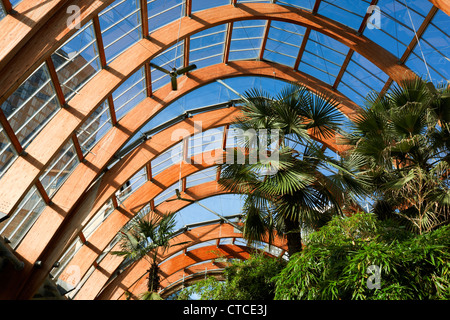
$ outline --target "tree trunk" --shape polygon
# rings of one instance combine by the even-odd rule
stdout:
[[[285,230],[287,240],[288,252],[289,257],[290,257],[295,253],[300,252],[302,251],[302,247],[300,230],[300,226],[298,221],[286,218],[284,218]]]
[[[158,292],[160,285],[159,267],[157,263],[155,262],[153,262],[149,270],[148,271],[148,291],[151,292]]]

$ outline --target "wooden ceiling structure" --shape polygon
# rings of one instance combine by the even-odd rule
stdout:
[[[77,238],[83,239],[83,229],[109,200],[113,202],[114,210],[77,252],[61,274],[60,279],[70,278],[70,265],[79,267],[79,278],[86,278],[83,283],[74,283],[79,287],[74,299],[118,299],[128,289],[137,297],[137,282],[145,271],[142,266],[136,266],[117,276],[115,272],[120,265],[120,259],[109,254],[100,263],[96,262],[120,229],[147,204],[151,203],[155,212],[164,212],[168,209],[180,210],[189,203],[176,201],[154,206],[154,198],[177,181],[211,166],[211,162],[199,164],[176,164],[156,175],[151,176],[151,161],[184,139],[173,141],[169,137],[176,130],[183,130],[191,135],[195,135],[194,121],[201,121],[203,131],[213,128],[226,127],[239,113],[239,108],[231,107],[200,113],[173,124],[147,139],[119,159],[115,157],[131,138],[159,113],[181,97],[217,80],[241,76],[256,76],[299,82],[311,89],[327,93],[340,102],[341,112],[351,119],[361,107],[336,89],[353,53],[359,53],[389,76],[384,91],[391,83],[413,78],[416,74],[404,64],[438,10],[450,14],[450,0],[431,0],[433,6],[400,60],[382,46],[361,35],[369,15],[365,16],[358,31],[317,13],[321,1],[317,0],[312,11],[304,10],[272,3],[237,3],[233,0],[229,4],[192,13],[192,1],[186,0],[185,16],[149,34],[146,0],[140,0],[143,38],[127,49],[111,62],[107,64],[101,33],[98,26],[99,13],[113,3],[113,0],[23,0],[13,9],[9,0],[1,0],[7,15],[0,22],[0,105],[41,65],[45,64],[49,71],[61,109],[56,114],[26,147],[21,144],[1,108],[0,123],[18,156],[0,179],[0,218],[5,221],[12,216],[31,188],[35,187],[45,202],[45,207],[39,217],[14,250],[14,254],[25,263],[24,269],[0,273],[0,299],[31,299],[63,255]],[[184,41],[184,64],[189,65],[189,37],[210,27],[255,19],[286,22],[306,27],[305,39],[313,29],[338,41],[350,49],[335,83],[330,85],[298,69],[305,45],[301,45],[294,68],[261,59],[254,61],[229,61],[231,32],[229,27],[222,63],[201,68],[179,78],[177,91],[172,91],[169,83],[154,91],[151,86],[150,61],[179,41]],[[104,101],[112,102],[112,93],[141,67],[146,69],[146,98],[120,119],[116,119],[113,106],[109,105],[113,127],[102,137],[88,154],[78,152],[79,164],[53,196],[47,194],[39,178],[69,140],[79,146],[75,132]],[[102,69],[86,83],[72,99],[66,101],[50,56],[78,30],[67,24],[69,8],[74,5],[80,8],[80,25],[93,22]],[[120,205],[115,197],[118,190],[142,168],[147,168],[148,181],[133,193]],[[207,184],[181,190],[189,197],[198,200],[225,193],[214,181]],[[229,224],[201,227],[212,228],[204,237],[198,237],[195,243],[228,237],[239,238]],[[325,141],[314,137],[332,151],[341,153],[346,148],[336,142],[336,138]],[[231,245],[226,247],[218,246],[219,250],[232,250],[228,253],[234,257],[242,250],[248,254],[248,249]],[[184,262],[166,272],[169,277],[192,266]],[[212,259],[205,250],[197,249],[201,262]],[[169,263],[172,253],[160,259],[163,265]],[[213,151],[214,157],[221,157],[223,149]],[[220,236],[213,230],[215,226],[224,231]],[[268,35],[266,31],[262,44],[262,53]],[[281,249],[284,245],[281,238],[278,244]]]

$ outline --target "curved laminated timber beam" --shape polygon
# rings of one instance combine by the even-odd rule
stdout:
[[[212,260],[212,263],[208,265],[203,264],[186,272],[186,273],[205,270],[205,266],[210,268],[215,265],[219,268],[224,268],[229,265],[228,260],[231,259],[247,260],[255,250],[246,246],[230,244],[217,245],[206,246],[189,251],[167,260],[160,264],[161,278],[161,284],[163,288],[181,277],[185,274],[185,270],[195,264]],[[127,291],[133,295],[131,296],[137,297],[147,290],[147,278],[144,276],[147,274],[148,264],[141,269],[142,277]],[[266,253],[267,256],[274,256]],[[223,259],[228,261],[220,262]],[[215,262],[216,258],[219,261]]]
[[[74,299],[93,299],[101,290],[100,299],[118,299],[123,292],[125,288],[129,288],[140,279],[148,266],[146,261],[141,260],[127,268],[102,289],[107,280],[101,271],[95,270],[76,295]],[[196,244],[221,238],[242,238],[242,233],[236,231],[233,226],[224,223],[195,228],[185,233],[174,239],[174,243],[189,241],[193,241],[185,246],[171,248],[161,261],[165,260],[178,252]],[[217,182],[209,182],[187,189],[183,196],[195,200],[200,200],[217,195],[221,193],[230,193],[218,187]],[[190,203],[183,201],[162,202],[156,209],[161,212],[169,212],[166,210],[178,211],[190,205]],[[100,263],[102,271],[107,270],[109,275],[112,275],[119,265],[122,259],[108,254],[105,261]],[[277,237],[272,245],[283,250],[287,249],[284,238]],[[115,263],[110,262],[115,259]]]
[[[143,259],[135,263],[127,268],[109,283],[108,282],[122,262],[123,258],[108,253],[98,265],[74,297],[77,300],[87,300],[94,299],[101,292],[102,296],[107,296],[111,295],[110,299],[118,299],[117,295],[123,293],[123,288],[127,288],[131,286],[139,280],[148,268],[148,261]],[[159,263],[165,261],[178,252],[185,251],[190,247],[203,242],[225,238],[242,238],[242,234],[232,226],[226,223],[219,223],[195,228],[187,231],[177,236],[172,240],[174,244],[177,243],[188,242],[187,244],[170,248],[166,254],[158,258]],[[190,188],[186,191],[186,195],[193,199],[198,200],[217,195],[217,182],[209,182],[201,185]],[[284,238],[277,237],[272,245],[283,250],[287,250]],[[181,209],[191,204],[183,201],[174,201],[176,207]],[[118,250],[118,244],[112,250]],[[222,190],[221,193],[230,193]],[[162,210],[162,203],[159,209],[157,210]]]
[[[149,120],[171,103],[182,96],[218,79],[224,79],[243,75],[269,77],[283,80],[300,82],[312,90],[317,90],[328,94],[340,102],[341,111],[349,117],[353,116],[360,108],[348,98],[325,83],[304,73],[295,71],[288,67],[269,62],[257,61],[236,61],[226,64],[219,64],[203,68],[193,72],[188,77],[184,76],[179,79],[179,87],[177,91],[172,91],[170,85],[166,85],[153,93],[151,97],[148,97],[129,112],[110,131],[84,159],[85,163],[91,163],[91,172],[96,175],[101,171],[120,148],[130,138]],[[37,151],[31,151],[28,147],[25,155],[19,157],[1,179],[3,185],[9,185],[8,189],[0,189],[0,203],[5,201],[10,208],[10,214],[15,209],[37,178],[45,168],[41,144]],[[48,138],[51,136],[65,139],[69,129],[63,128],[54,128],[52,124],[54,120],[58,123],[58,127],[67,123],[65,116],[60,118],[58,113],[49,125],[43,129],[44,136]],[[86,189],[87,185],[76,191],[78,195]],[[91,182],[92,178],[87,177],[82,181]],[[67,200],[63,207],[69,208]],[[103,157],[94,155],[102,153]],[[41,155],[38,160],[38,151]],[[65,109],[60,112],[66,113]],[[7,212],[4,206],[3,211]],[[47,154],[46,158],[51,158]]]
[[[203,84],[213,81],[217,76],[221,78],[248,74],[274,77],[272,72],[276,71],[277,78],[289,81],[299,79],[298,73],[291,70],[289,68],[266,62],[256,62],[244,61],[231,63],[227,66],[222,64],[201,69],[192,74],[182,82],[178,91],[172,92],[169,84],[155,92],[153,96],[144,100],[132,110],[112,129],[98,143],[91,152],[85,157],[84,162],[80,164],[52,199],[51,203],[44,211],[17,250],[21,257],[32,264],[39,259],[39,255],[47,248],[52,248],[52,260],[56,261],[61,253],[61,249],[56,251],[55,246],[48,243],[70,211],[74,211],[74,205],[78,202],[83,193],[92,183],[111,159],[116,151],[154,115],[170,102],[184,93],[194,89]],[[336,92],[335,96],[351,114],[357,106],[353,104],[343,95]],[[86,217],[78,212],[76,222],[67,222],[71,227],[71,231],[67,231],[71,236]],[[299,78],[306,81],[306,85],[311,87],[316,86],[327,88],[322,82],[303,75]],[[53,242],[59,242],[56,246],[60,246],[68,240],[60,242],[59,237],[55,237]],[[11,186],[20,187],[16,182]],[[47,226],[42,231],[40,226]],[[115,184],[116,189],[122,185]],[[38,272],[45,270],[41,268]]]
[[[139,68],[175,43],[210,27],[239,20],[260,19],[266,19],[277,20],[305,26],[331,37],[343,43],[372,62],[397,82],[416,75],[405,65],[399,65],[396,57],[379,45],[360,35],[354,30],[330,19],[304,10],[274,4],[260,3],[247,3],[234,6],[228,5],[204,10],[173,22],[151,34],[148,39],[144,38],[128,49],[109,64],[107,68],[100,71],[57,113],[49,123],[28,146],[25,153],[19,155],[2,179],[8,185],[18,185],[21,190],[0,190],[0,206],[5,214],[9,215],[14,210],[38,177],[64,144],[97,107],[106,100],[108,96]],[[0,72],[0,88],[10,88],[12,84],[17,84],[17,79],[11,78],[4,79]],[[87,9],[86,17],[100,11],[92,9],[93,5]],[[20,65],[20,60],[11,65]],[[15,172],[27,173],[19,176]],[[48,38],[43,35],[40,41]],[[30,58],[32,50],[26,56]],[[45,152],[41,151],[45,145]],[[15,184],[8,184],[14,180]],[[0,96],[5,95],[0,91]]]
[[[439,9],[446,13],[446,14],[450,16],[450,0],[429,0],[431,3]]]
[[[161,285],[163,289],[159,292],[161,297],[165,299],[174,293],[178,291],[187,286],[194,284],[199,281],[205,279],[205,277],[213,277],[220,281],[226,280],[223,274],[224,270],[221,263],[207,262],[201,264],[185,268],[185,269],[178,272],[163,281]],[[128,299],[124,293],[118,300],[123,300]],[[140,297],[134,295],[130,295],[132,299],[136,299]]]
[[[327,88],[327,86],[319,81],[293,71],[286,67],[265,62],[241,61],[243,62],[233,62],[228,65],[221,64],[199,70],[183,80],[179,90],[171,93],[169,84],[155,92],[154,96],[146,99],[126,115],[97,145],[86,157],[84,162],[80,164],[52,199],[52,202],[39,219],[37,224],[31,229],[27,238],[32,239],[39,238],[39,244],[45,244],[46,239],[50,238],[59,226],[54,224],[61,222],[61,208],[72,208],[101,171],[113,157],[114,153],[149,119],[169,103],[185,92],[192,90],[205,83],[211,82],[217,77],[225,78],[233,76],[249,75],[272,76],[275,70],[277,78],[292,81],[300,79],[311,88]],[[27,261],[36,261],[38,257],[35,252],[39,253],[35,239],[28,244],[34,248],[30,251],[25,245],[29,242],[26,238],[17,250]],[[345,96],[335,92],[335,96],[342,104],[342,111],[351,115],[358,107],[350,102]],[[45,225],[48,232],[42,232],[40,225]],[[329,147],[333,149],[333,141],[329,141]],[[53,224],[53,229],[47,229]],[[47,214],[51,211],[55,214]],[[117,184],[116,188],[122,186]],[[32,236],[35,232],[36,238]]]
[[[163,261],[179,251],[201,242],[213,240],[220,238],[242,238],[242,233],[238,232],[234,227],[228,224],[218,224],[210,226],[199,227],[184,233],[173,239],[174,243],[178,243],[190,241],[187,245],[171,248],[159,261]],[[74,299],[94,299],[123,260],[123,258],[107,254],[77,293]],[[184,192],[183,197],[189,199],[199,201],[213,196],[230,193],[230,191],[223,189],[216,181],[212,181],[189,188]],[[141,264],[145,265],[146,261],[143,260],[138,262],[130,268],[131,271],[119,275],[108,287],[114,287],[118,281],[122,281],[134,283],[142,274],[139,269]],[[169,212],[176,212],[190,205],[192,203],[180,200],[175,201],[164,202],[155,207],[155,211],[160,213]],[[275,246],[283,249],[287,249],[284,239],[277,237],[273,244]],[[64,279],[71,276],[68,272],[60,277]],[[68,269],[73,270],[76,262],[71,262],[72,267]],[[117,246],[111,250],[119,250]],[[126,280],[121,280],[126,276]],[[175,196],[170,198],[174,200]],[[76,283],[71,284],[76,286]]]
[[[167,188],[177,182],[180,178],[183,179],[196,172],[209,168],[214,165],[215,160],[222,156],[223,150],[214,150],[211,154],[202,154],[203,164],[190,164],[183,162],[174,164],[155,176],[149,181],[146,182],[123,201],[123,205],[116,207],[113,212],[109,214],[108,218],[98,227],[74,256],[59,277],[62,281],[69,282],[68,279],[72,279],[69,284],[74,287],[78,284],[72,276],[73,270],[76,269],[80,281],[99,256],[99,253],[104,252],[113,239],[122,227],[151,201]],[[222,189],[215,185],[206,189],[212,192],[222,193]]]
[[[21,2],[4,17],[0,22],[0,29],[2,32],[2,36],[0,39],[0,70],[5,67],[8,63],[20,50],[39,29],[45,27],[48,23],[48,22],[63,5],[65,1],[57,0],[48,0],[44,1],[30,0],[25,0]]]

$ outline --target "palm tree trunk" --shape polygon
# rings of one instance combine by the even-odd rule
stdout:
[[[148,271],[148,291],[151,292],[158,292],[160,285],[159,267],[157,263],[155,262],[154,261]]]
[[[295,253],[302,251],[302,247],[300,229],[299,222],[295,220],[287,218],[284,218],[285,230],[287,240],[288,252],[288,253],[290,257]]]

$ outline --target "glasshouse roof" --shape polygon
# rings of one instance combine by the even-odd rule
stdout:
[[[0,0],[0,230],[3,247],[7,248],[14,265],[8,273],[0,271],[1,299],[32,299],[47,281],[54,283],[62,296],[72,299],[126,299],[126,294],[144,291],[148,265],[143,262],[132,264],[110,252],[118,249],[120,235],[134,219],[151,213],[176,212],[176,231],[171,241],[189,241],[187,245],[172,247],[160,257],[163,290],[173,291],[187,278],[208,272],[212,274],[221,270],[210,253],[214,248],[230,259],[245,258],[252,250],[236,226],[241,220],[242,197],[221,187],[218,182],[220,172],[213,158],[234,143],[231,124],[239,114],[244,93],[255,87],[276,95],[287,83],[296,82],[315,92],[323,92],[339,102],[339,110],[349,119],[365,106],[365,99],[370,92],[387,93],[394,84],[419,76],[437,87],[448,86],[450,75],[450,2],[446,0],[291,0],[280,1],[194,0]],[[333,137],[316,140],[328,154],[338,157],[345,148]],[[257,245],[271,255],[283,256],[288,248],[281,237],[269,249],[263,242]],[[196,259],[187,259],[186,252],[195,252]],[[197,157],[200,161],[185,161]]]

